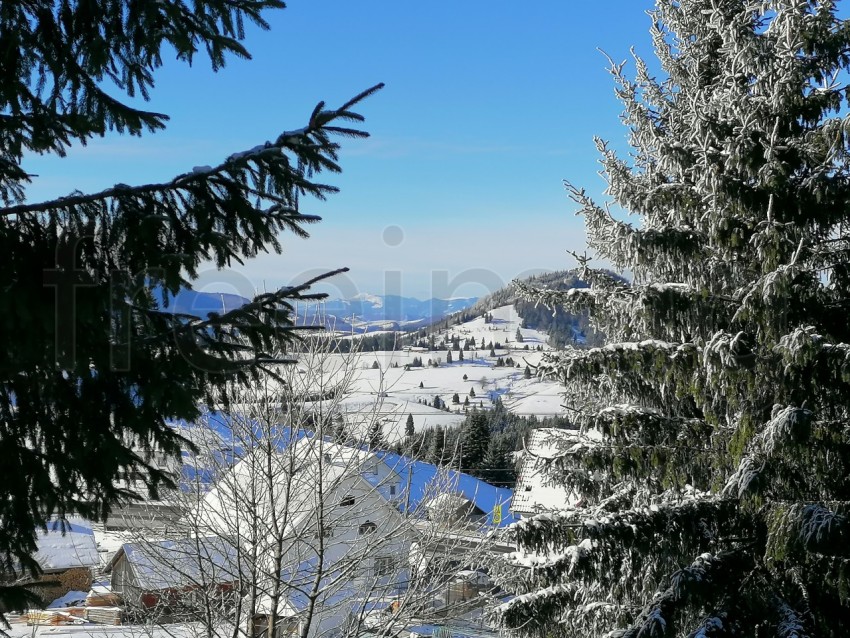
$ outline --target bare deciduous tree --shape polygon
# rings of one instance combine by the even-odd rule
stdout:
[[[128,548],[122,561],[113,561],[113,585],[150,624],[189,621],[206,638],[235,638],[239,636],[355,636],[377,630],[393,636],[414,622],[445,619],[477,606],[480,575],[470,579],[492,549],[480,521],[457,493],[450,473],[436,473],[424,491],[411,500],[412,465],[402,466],[397,457],[369,447],[366,435],[384,414],[379,390],[377,403],[367,411],[347,411],[356,380],[359,352],[340,353],[325,337],[314,336],[295,354],[299,362],[238,393],[226,416],[212,410],[185,431],[198,449],[185,457],[186,468],[180,492],[170,495],[175,514],[169,528],[153,534],[148,527]]]

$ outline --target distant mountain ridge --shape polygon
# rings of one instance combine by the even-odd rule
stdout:
[[[402,330],[423,327],[470,307],[477,301],[476,297],[419,300],[415,298],[395,295],[375,295],[362,293],[352,298],[327,300],[320,303],[298,304],[297,324],[302,325],[314,325],[318,322],[339,331],[369,332],[376,330]],[[211,312],[223,313],[239,307],[251,300],[235,294],[212,292],[202,292],[184,288],[178,295],[169,297],[168,309],[176,312],[204,317]]]
[[[252,300],[235,294],[214,292],[202,292],[189,289],[183,289],[175,296],[169,294],[169,299],[167,309],[175,313],[195,315],[204,318],[212,312],[221,314],[238,308]]]
[[[343,300],[339,299],[324,301],[322,309],[325,313],[352,324],[368,322],[422,323],[429,323],[466,309],[478,300],[474,297],[464,298],[419,300],[415,298],[392,295],[379,296],[373,295],[359,295],[351,299]]]

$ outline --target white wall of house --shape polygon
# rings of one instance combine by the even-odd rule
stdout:
[[[369,452],[362,465],[362,472],[363,478],[373,486],[385,500],[389,501],[398,502],[402,498],[402,494],[405,489],[405,482],[406,478],[402,476],[393,468],[388,465],[384,460]]]
[[[308,636],[328,636],[330,630],[345,623],[352,609],[364,601],[376,601],[404,590],[407,586],[409,575],[408,555],[416,531],[376,489],[356,474],[342,479],[326,495],[323,528],[326,532],[321,549],[323,569],[329,574],[313,613],[313,619]],[[285,574],[296,566],[318,557],[318,511],[304,520],[302,528],[295,536],[284,557]],[[287,602],[300,607],[296,598]],[[300,584],[300,574],[294,578]]]
[[[525,518],[544,512],[556,511],[574,505],[578,497],[562,485],[552,482],[546,466],[546,460],[554,458],[581,439],[578,431],[549,428],[536,428],[529,433],[522,453],[517,481],[510,509],[515,514]]]

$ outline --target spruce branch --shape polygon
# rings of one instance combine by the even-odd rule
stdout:
[[[382,82],[362,92],[337,109],[329,111],[321,110],[325,104],[320,102],[314,110],[307,125],[303,128],[281,133],[274,142],[268,142],[245,151],[233,154],[215,167],[204,167],[179,175],[168,182],[135,186],[120,184],[96,193],[71,195],[39,203],[18,205],[0,209],[0,215],[7,216],[46,212],[57,209],[69,209],[114,198],[142,197],[204,184],[209,181],[223,185],[238,184],[231,180],[247,169],[249,163],[255,165],[255,170],[250,174],[258,176],[258,170],[270,163],[276,162],[288,151],[303,153],[314,162],[319,162],[323,152],[335,157],[335,146],[316,140],[316,136],[324,131],[327,124],[337,119],[359,120],[363,117],[348,111],[351,107],[383,88]],[[295,188],[304,189],[317,196],[334,191],[334,187],[313,185],[305,180],[292,180]],[[245,188],[250,193],[267,198],[286,209],[289,203],[288,197],[274,195],[274,191]],[[368,133],[351,129],[342,129],[351,137],[368,137]],[[340,170],[336,164],[329,162],[322,167]],[[317,220],[321,218],[303,215],[299,217],[304,220]]]

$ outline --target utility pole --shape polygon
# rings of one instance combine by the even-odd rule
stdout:
[[[408,472],[406,488],[405,503],[405,507],[404,512],[406,517],[409,517],[410,491],[412,479],[412,470],[413,460],[411,459],[408,465]]]

